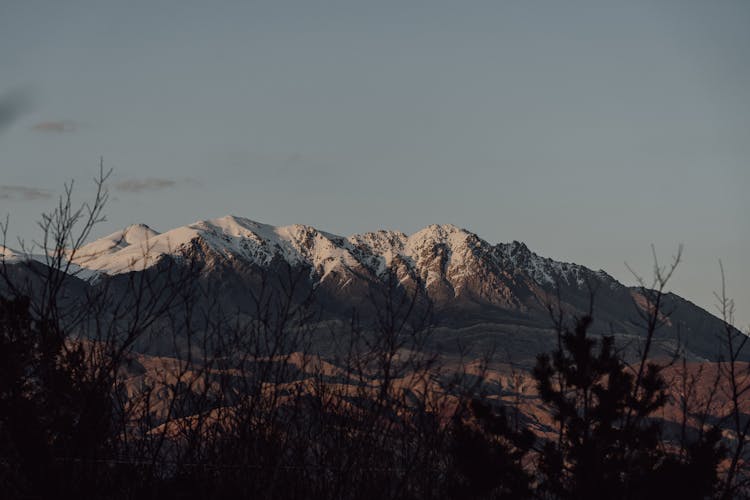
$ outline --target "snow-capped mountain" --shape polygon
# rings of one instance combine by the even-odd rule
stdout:
[[[262,268],[277,260],[309,268],[311,278],[321,283],[335,273],[339,278],[357,276],[378,279],[389,269],[398,273],[401,279],[419,282],[428,289],[440,289],[458,296],[480,278],[484,283],[483,295],[488,297],[510,285],[518,285],[519,274],[531,286],[549,286],[557,283],[582,285],[593,276],[614,284],[614,280],[601,270],[596,274],[581,265],[562,263],[538,256],[520,242],[493,245],[471,232],[452,225],[431,225],[411,235],[395,231],[379,231],[342,237],[303,225],[295,225],[276,227],[233,215],[197,222],[159,234],[144,224],[133,225],[79,248],[73,260],[84,268],[112,275],[149,268],[167,256],[182,257],[195,246],[201,247],[214,262],[237,262]]]
[[[506,332],[508,342],[522,342],[519,348],[535,353],[544,348],[536,334],[510,335],[521,328],[550,332],[549,304],[556,301],[569,315],[588,312],[592,292],[595,297],[595,324],[602,333],[613,333],[631,338],[643,330],[639,310],[645,302],[638,289],[622,285],[604,271],[593,271],[581,265],[560,262],[537,255],[520,242],[492,244],[469,231],[452,225],[431,225],[410,235],[395,231],[378,231],[341,237],[306,225],[273,226],[232,215],[198,222],[160,233],[145,225],[133,225],[81,247],[70,257],[80,277],[92,277],[91,286],[117,282],[124,276],[155,270],[160,262],[199,263],[200,278],[206,281],[217,299],[230,310],[251,314],[247,292],[260,283],[260,278],[293,270],[315,289],[316,300],[329,318],[346,320],[353,310],[366,311],[374,290],[382,290],[388,283],[419,292],[429,300],[438,323],[455,332],[469,329],[474,339]],[[664,334],[665,343],[687,342],[699,356],[710,357],[715,348],[714,332],[721,328],[719,320],[704,310],[671,293],[662,302],[672,312]],[[19,262],[19,255],[4,251],[9,262]]]
[[[580,265],[559,262],[538,256],[521,243],[491,244],[470,231],[451,225],[431,225],[410,235],[395,231],[377,231],[343,237],[304,225],[272,226],[234,215],[201,221],[160,233],[144,225],[133,225],[82,247],[73,257],[75,263],[83,268],[111,276],[148,269],[167,257],[181,259],[187,257],[201,260],[209,275],[223,269],[225,278],[231,279],[240,274],[271,269],[281,263],[289,264],[292,268],[308,270],[310,281],[328,295],[328,303],[352,304],[362,299],[367,287],[381,282],[392,272],[401,285],[423,289],[439,308],[459,308],[476,310],[478,306],[489,306],[519,313],[541,312],[551,290],[561,287],[580,291],[591,283],[627,294],[627,290],[603,271],[594,272]]]

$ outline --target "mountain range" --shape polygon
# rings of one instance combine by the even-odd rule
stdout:
[[[457,352],[467,346],[476,354],[490,349],[501,350],[522,361],[533,359],[536,353],[553,347],[555,340],[549,306],[563,311],[570,317],[587,313],[593,298],[594,332],[615,335],[625,348],[636,349],[644,330],[643,312],[647,304],[645,290],[624,285],[602,270],[595,271],[578,264],[559,262],[536,254],[521,242],[491,244],[468,230],[451,225],[430,225],[412,234],[383,230],[342,237],[306,225],[272,226],[234,215],[201,221],[160,233],[143,224],[133,225],[85,245],[71,256],[77,270],[83,270],[93,288],[109,280],[121,280],[133,273],[151,272],[164,262],[200,262],[200,279],[210,285],[225,307],[248,311],[249,294],[262,278],[291,272],[300,273],[311,290],[325,320],[345,324],[354,310],[367,314],[374,290],[394,285],[429,298],[434,344],[442,349]],[[716,335],[723,330],[723,323],[712,314],[670,292],[663,297],[664,325],[657,334],[656,353],[667,356],[681,346],[695,360],[714,359],[719,349]]]

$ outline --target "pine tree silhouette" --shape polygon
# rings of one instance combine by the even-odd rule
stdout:
[[[701,434],[683,457],[672,451],[663,439],[661,422],[653,416],[666,402],[665,382],[656,363],[646,363],[639,384],[622,358],[615,350],[613,337],[603,337],[600,342],[586,335],[593,318],[586,316],[578,319],[573,330],[563,329],[560,333],[559,348],[549,354],[538,355],[534,373],[541,399],[552,408],[559,432],[557,440],[550,440],[543,447],[539,462],[540,490],[553,497],[566,499],[637,498],[704,498],[711,495],[717,484],[717,466],[725,452],[719,443],[720,435],[716,429]]]

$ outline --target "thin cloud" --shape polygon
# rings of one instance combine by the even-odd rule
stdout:
[[[31,96],[28,90],[22,89],[15,89],[0,95],[0,132],[4,129],[10,126],[31,108]]]
[[[39,123],[33,126],[32,130],[39,132],[53,133],[57,133],[74,132],[77,128],[77,124],[71,121],[63,120],[65,121],[47,121]]]
[[[146,178],[144,179],[133,179],[121,181],[115,184],[115,189],[118,191],[132,193],[138,193],[148,191],[156,191],[171,188],[177,186],[177,181],[169,179],[159,178]]]
[[[53,194],[50,191],[33,187],[25,186],[4,185],[0,185],[0,200],[15,201],[24,201],[43,200],[52,198]]]

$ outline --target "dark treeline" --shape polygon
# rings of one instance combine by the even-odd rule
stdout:
[[[750,419],[743,411],[750,389],[747,365],[737,362],[747,338],[731,326],[731,303],[721,294],[726,330],[718,333],[725,353],[713,375],[690,372],[679,357],[658,364],[649,357],[650,344],[670,313],[661,306],[665,286],[679,259],[667,269],[656,267],[654,282],[642,288],[648,304],[640,309],[644,325],[639,361],[628,363],[611,338],[588,334],[595,310],[568,317],[550,300],[551,321],[557,333],[557,348],[540,354],[531,374],[540,404],[553,423],[540,432],[505,394],[510,388],[484,384],[485,363],[450,364],[426,347],[430,334],[430,302],[418,291],[401,288],[394,275],[385,287],[372,290],[369,300],[374,313],[361,321],[355,313],[346,328],[330,328],[319,319],[314,290],[305,287],[305,269],[264,276],[246,294],[254,312],[249,316],[224,311],[199,281],[200,269],[187,261],[162,263],[150,272],[134,272],[115,280],[102,279],[94,288],[79,287],[69,262],[100,217],[106,198],[101,175],[95,201],[75,210],[67,193],[56,210],[42,218],[46,265],[2,261],[0,309],[0,489],[4,498],[324,498],[336,499],[425,498],[740,498],[748,496],[747,448]],[[676,432],[658,414],[670,400],[680,409]],[[710,385],[709,398],[697,397],[700,383]]]

